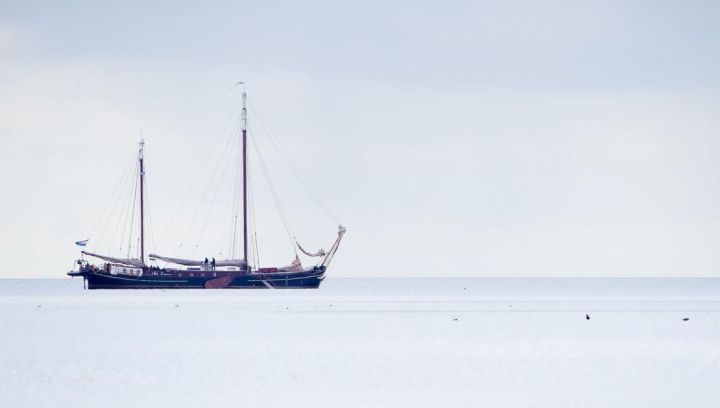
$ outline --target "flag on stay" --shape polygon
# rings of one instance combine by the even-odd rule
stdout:
[[[83,247],[87,245],[88,239],[85,240],[77,241],[74,243],[79,246],[83,246]]]

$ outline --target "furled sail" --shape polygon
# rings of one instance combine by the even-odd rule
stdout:
[[[303,271],[303,268],[300,260],[296,255],[296,257],[289,266],[278,268],[278,271],[283,272],[299,272]]]
[[[321,257],[326,255],[326,253],[323,249],[319,249],[318,251],[314,253],[310,253],[303,248],[297,241],[296,244],[300,250],[302,252],[306,255],[312,257]]]
[[[141,260],[137,259],[127,259],[111,257],[97,254],[81,250],[82,254],[98,258],[111,263],[116,263],[136,267],[143,267],[145,263]]]
[[[186,266],[201,266],[205,264],[204,260],[194,260],[175,258],[167,257],[154,254],[150,254],[149,257],[152,260],[159,260],[175,264]],[[230,266],[244,268],[246,267],[246,261],[243,259],[233,259],[229,260],[216,260],[215,267],[228,267]]]

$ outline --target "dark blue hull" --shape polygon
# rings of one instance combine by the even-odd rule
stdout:
[[[68,274],[72,276],[81,276],[86,280],[88,289],[195,289],[218,288],[236,289],[299,288],[318,288],[325,276],[325,267],[311,270],[296,272],[261,274],[227,274],[219,273],[215,274],[207,273],[208,276],[197,276],[189,277],[187,273],[181,274],[162,274],[154,275],[146,273],[141,276],[114,275],[101,271],[82,271]]]

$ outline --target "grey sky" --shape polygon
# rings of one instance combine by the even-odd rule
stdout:
[[[0,163],[0,245],[5,266],[0,277],[61,277],[79,252],[72,242],[86,237],[101,212],[142,131],[146,138],[153,229],[162,231],[204,157],[239,99],[229,85],[246,80],[251,101],[306,177],[349,231],[330,273],[339,276],[720,276],[720,166],[716,157],[720,147],[720,25],[720,4],[713,2],[640,1],[472,2],[197,2],[22,2],[0,3],[0,135],[3,147]],[[318,230],[305,238],[313,249],[333,240],[335,225],[298,198],[297,204]],[[264,259],[282,264],[291,256],[282,238],[263,237]],[[192,207],[173,223],[158,249],[175,252],[179,234],[192,216]],[[221,218],[210,222],[206,246],[224,245]],[[257,206],[268,230],[280,226],[270,218],[272,204],[258,195]]]

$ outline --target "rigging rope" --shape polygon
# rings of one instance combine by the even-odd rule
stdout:
[[[162,135],[178,129],[187,124],[194,122],[201,116],[217,109],[222,106],[227,106],[230,101],[235,101],[235,97],[234,94],[215,99],[217,100],[203,108],[181,115],[181,119],[167,125],[157,131],[153,132],[153,135]],[[235,104],[234,106],[233,113],[235,110]],[[235,115],[231,116],[235,118]]]
[[[98,239],[98,241],[101,241],[104,234],[113,219],[118,220],[114,215],[116,211],[119,207],[121,202],[126,204],[126,201],[123,201],[119,198],[113,206],[106,223],[103,228],[102,233]],[[111,237],[110,245],[106,253],[111,253],[117,233],[119,228],[119,224],[116,224],[114,233]],[[125,181],[126,184],[125,187],[120,190],[120,198],[126,194],[122,194],[127,190],[129,192],[133,178],[129,178],[131,179]]]
[[[227,128],[233,121],[235,118],[235,122],[233,129],[236,127],[239,122],[236,117],[239,116],[235,113],[227,119],[220,134],[216,139],[212,146],[208,151],[196,173],[195,171],[195,176],[192,181],[189,188],[181,200],[179,204],[173,213],[169,221],[162,231],[159,240],[162,242],[169,228],[173,223],[178,214],[193,191],[209,160],[214,155],[215,149],[219,146],[220,141],[224,139]]]
[[[155,233],[149,197],[149,192],[147,172],[147,166],[145,172],[145,188],[144,190],[146,211],[145,212],[147,216],[146,229],[148,231],[147,235],[149,239],[147,244],[152,244],[152,248],[147,248],[151,251],[147,251],[147,253],[152,253],[156,252],[157,247],[155,239]]]
[[[184,235],[179,246],[182,247],[184,244],[194,224],[203,202],[215,177],[220,166],[221,160],[218,161],[212,173],[210,181],[204,190],[200,200],[198,206]],[[233,139],[232,137],[228,138],[223,154],[228,151],[228,146]]]
[[[296,168],[285,154],[279,143],[270,130],[265,125],[259,113],[250,107],[249,109],[253,115],[254,115],[258,122],[268,135],[270,140],[288,167],[299,182],[318,205],[336,224],[340,224],[338,220],[319,197],[317,196],[300,175]]]
[[[87,237],[90,244],[90,248],[97,248],[99,247],[95,244],[94,235],[98,227],[104,219],[106,212],[112,203],[118,204],[115,198],[116,194],[123,185],[128,172],[132,168],[132,164],[136,157],[135,154],[133,154],[127,164],[116,183],[100,215],[95,222],[92,228],[90,233]],[[100,236],[103,236],[104,230],[100,230]]]
[[[273,200],[278,211],[282,222],[284,226],[292,247],[295,248],[294,235],[287,219],[287,217],[280,203],[278,195],[263,158],[258,146],[255,142],[254,138],[250,138],[251,142],[254,149],[267,183],[269,187]]]
[[[122,220],[126,221],[121,224],[123,228],[120,237],[120,246],[118,254],[122,254],[123,252],[125,236],[125,232],[128,225],[130,225],[130,211],[131,201],[127,200],[129,201],[125,202],[123,207],[121,207],[118,220]],[[114,250],[115,235],[113,235],[112,240],[111,247],[110,251]],[[138,168],[136,163],[135,169],[136,171],[132,174],[136,174]],[[112,252],[108,252],[110,255]],[[132,179],[129,181],[132,182]]]
[[[320,240],[314,231],[315,230],[308,221],[304,214],[301,210],[302,206],[298,205],[297,201],[291,196],[287,196],[292,208],[296,209],[296,213],[301,220],[307,231],[315,242],[319,243]],[[286,164],[291,171],[293,170],[293,165],[284,154],[278,143],[274,141],[272,136],[267,127],[263,127],[262,123],[255,112],[253,112],[260,123],[267,137],[280,156],[284,159]],[[297,242],[296,236],[292,236],[293,242]],[[300,178],[299,174],[295,174],[296,178]],[[306,186],[304,186],[306,190],[310,189]],[[297,257],[297,250],[294,251]],[[289,191],[289,190],[282,188],[280,189]]]
[[[229,156],[225,159],[225,163],[218,182],[217,188],[214,195],[212,202],[196,242],[195,246],[197,247],[200,241],[204,235],[208,222],[220,191],[223,185],[224,176],[225,176],[227,168],[231,160],[231,155],[227,155]],[[234,146],[234,143],[236,143],[237,138],[232,138],[233,142],[228,150],[231,151]]]
[[[135,215],[135,210],[137,202],[137,196],[138,186],[139,180],[141,176],[139,175],[136,179],[133,197],[132,202],[132,206],[130,220],[130,228],[128,238],[128,251],[127,258],[130,259],[130,254],[132,247],[132,236],[134,227]],[[138,172],[139,170],[139,163],[138,165]]]
[[[239,200],[241,187],[242,161],[237,158],[241,156],[241,152],[237,151],[235,170],[234,175],[232,205],[230,209],[230,222],[226,225],[230,225],[230,235],[228,241],[230,245],[228,253],[231,260],[236,258],[238,228]],[[241,146],[238,142],[237,146]]]
[[[248,188],[250,216],[251,234],[251,240],[250,251],[253,256],[256,268],[259,268],[260,264],[259,255],[257,236],[257,230],[255,212],[254,193],[252,179],[251,167],[248,164],[248,178],[247,176],[248,184]]]
[[[164,238],[190,196],[195,190],[198,182],[211,157],[220,156],[215,165],[208,183],[203,190],[198,205],[193,214],[191,221],[180,242],[179,248],[183,247],[195,226],[206,198],[215,182],[218,171],[222,168],[207,214],[200,228],[194,247],[195,252],[204,235],[221,189],[226,178],[225,174],[231,160],[231,155],[237,142],[238,121],[228,120],[205,157],[188,190],[173,213],[168,223],[162,231],[160,241]],[[261,152],[260,140],[256,141],[254,137],[249,137],[250,141],[268,185],[271,195],[294,252],[298,255],[295,237],[286,212],[281,203],[277,188],[271,177],[269,169]],[[320,198],[316,195],[284,152],[279,142],[265,125],[258,112],[252,109],[252,113],[264,131],[268,139],[299,183],[330,219],[339,224],[337,219]],[[238,245],[239,225],[242,221],[238,219],[240,205],[241,185],[238,181],[241,173],[241,165],[236,170],[231,211],[231,222],[223,225],[231,229],[231,240],[230,257],[234,258]],[[249,215],[248,226],[250,230],[248,258],[252,258],[259,267],[259,256],[254,197],[250,175],[250,167],[248,162]],[[146,231],[153,245],[156,244],[149,210],[147,216]],[[133,196],[131,225],[128,240],[132,243],[132,236],[136,197]],[[314,231],[302,213],[299,214],[312,236]],[[227,128],[232,122],[233,124],[229,139],[225,140]],[[225,148],[216,156],[216,151],[221,145]],[[125,229],[122,230],[121,243],[125,234]],[[112,208],[111,217],[115,212],[116,207]],[[129,242],[128,257],[131,245]]]
[[[125,232],[128,225],[130,225],[130,202],[127,202],[121,211],[120,215],[120,219],[127,220],[123,224],[123,229],[121,233],[120,239],[120,243],[119,254],[123,253],[124,244],[125,236]],[[114,236],[112,241],[114,246]]]

